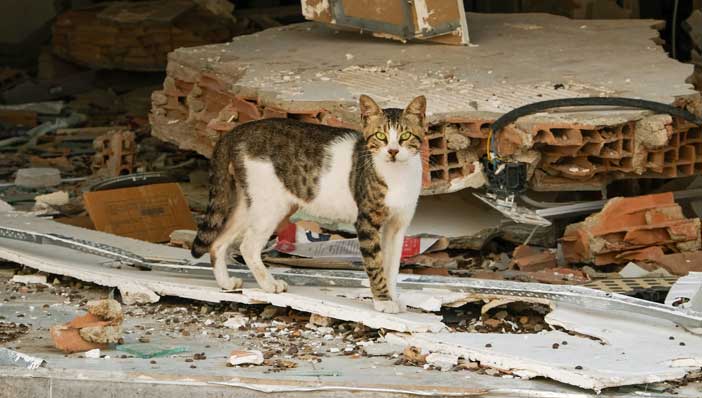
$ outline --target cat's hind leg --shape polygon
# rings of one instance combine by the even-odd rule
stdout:
[[[266,291],[272,293],[279,293],[287,290],[287,282],[274,279],[272,275],[263,262],[261,256],[261,252],[280,223],[290,211],[292,205],[283,198],[278,197],[278,200],[268,200],[264,202],[254,200],[248,210],[249,223],[244,233],[242,242],[240,248],[241,253],[247,265],[261,288]]]
[[[246,205],[243,200],[240,200],[230,216],[229,216],[225,225],[211,246],[210,251],[210,256],[214,274],[218,285],[225,290],[233,290],[241,287],[243,283],[240,278],[230,277],[227,268],[227,250],[235,241],[240,240],[245,228],[247,222]]]

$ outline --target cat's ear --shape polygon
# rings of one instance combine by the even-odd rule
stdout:
[[[366,95],[361,95],[359,98],[359,103],[362,117],[367,117],[373,115],[377,115],[383,112],[381,109],[376,103],[373,99]]]
[[[425,115],[426,109],[426,99],[422,94],[412,100],[406,108],[404,112],[407,114],[411,114],[419,116],[423,120]]]

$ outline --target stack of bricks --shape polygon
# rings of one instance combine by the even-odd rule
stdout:
[[[232,18],[214,14],[189,0],[160,0],[143,2],[108,2],[85,8],[71,10],[58,16],[53,27],[53,40],[52,47],[55,54],[71,62],[97,69],[117,69],[143,71],[160,71],[165,69],[169,52],[180,47],[188,47],[228,41],[234,34],[234,23]]]
[[[94,174],[104,177],[114,177],[122,175],[130,174],[135,171],[136,153],[135,133],[127,130],[116,130],[94,139],[94,147],[96,151],[91,168]]]
[[[612,180],[636,177],[667,178],[690,176],[702,172],[702,129],[683,120],[665,115],[653,115],[652,122],[646,119],[605,126],[561,123],[518,123],[503,130],[498,139],[498,150],[503,157],[526,155],[532,163],[529,176],[532,189],[543,191],[582,190],[600,190],[602,186]],[[163,89],[152,94],[151,122],[154,135],[209,157],[218,136],[247,121],[271,117],[284,117],[336,126],[360,128],[358,117],[335,108],[310,107],[302,108],[294,103],[274,104],[263,103],[255,94],[235,93],[227,88],[231,86],[226,78],[176,62],[172,58]],[[452,117],[441,120],[432,120],[427,133],[428,156],[425,160],[424,194],[450,192],[452,182],[470,176],[475,170],[475,162],[485,155],[487,138],[493,119],[473,117]]]
[[[599,266],[614,264],[625,264],[630,261],[658,263],[662,264],[671,259],[666,257],[671,256],[675,257],[681,253],[698,253],[702,247],[700,232],[700,218],[688,219],[683,215],[682,210],[674,201],[672,192],[629,198],[614,198],[607,203],[601,212],[592,215],[582,222],[568,226],[562,239],[564,258],[572,264],[587,263]]]

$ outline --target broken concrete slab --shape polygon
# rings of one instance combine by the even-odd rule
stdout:
[[[219,289],[211,275],[207,279],[195,278],[188,274],[153,271],[143,271],[111,262],[105,263],[104,258],[63,248],[4,239],[0,238],[0,258],[20,263],[47,273],[70,276],[74,278],[104,286],[117,287],[137,286],[144,291],[149,291],[161,296],[167,295],[212,302],[269,303],[281,307],[291,307],[299,310],[345,320],[353,320],[375,328],[412,332],[416,331],[429,332],[443,330],[446,326],[440,321],[441,317],[431,314],[407,313],[390,315],[379,313],[373,309],[372,303],[338,297],[344,293],[344,289],[293,286],[287,293],[279,294],[268,293],[258,289],[245,289],[239,293],[224,292]],[[14,214],[2,218],[2,225],[11,225],[27,227],[32,224],[43,230],[50,228],[56,233],[104,243],[116,247],[127,247],[148,258],[176,260],[193,260],[188,251],[79,228],[26,216]]]
[[[426,351],[455,355],[471,361],[479,361],[481,365],[506,371],[527,378],[541,376],[599,392],[606,388],[617,386],[654,383],[661,381],[681,379],[687,374],[697,369],[702,359],[702,337],[689,333],[668,322],[634,314],[615,311],[596,311],[561,304],[546,317],[548,323],[580,334],[575,336],[557,330],[528,335],[452,333],[406,335],[393,333],[386,336],[389,343],[417,346]]]
[[[336,126],[358,127],[357,96],[369,94],[383,106],[404,106],[415,94],[427,96],[429,129],[425,146],[424,194],[435,194],[479,185],[476,161],[483,155],[490,124],[500,115],[519,106],[546,99],[614,95],[653,100],[671,104],[678,98],[700,95],[684,82],[691,67],[673,60],[650,39],[657,37],[653,21],[635,20],[577,21],[546,14],[469,14],[472,29],[476,32],[478,47],[452,47],[421,44],[401,45],[378,39],[359,39],[356,33],[336,32],[316,24],[291,25],[237,38],[230,43],[177,50],[169,55],[168,75],[161,90],[153,93],[151,119],[154,136],[209,156],[218,137],[240,123],[265,117],[288,117]],[[499,147],[502,154],[530,160],[530,184],[534,189],[550,191],[573,190],[597,190],[610,179],[647,177],[662,178],[693,175],[702,158],[695,148],[699,140],[696,128],[676,119],[671,122],[672,135],[664,147],[649,150],[641,144],[635,158],[649,158],[644,170],[633,165],[636,121],[651,113],[610,109],[579,112],[544,112],[524,118],[503,134]],[[270,56],[283,48],[296,48],[282,64],[270,65]],[[603,80],[600,59],[609,58],[617,53]],[[513,63],[504,63],[503,53],[512,53],[515,47],[526,49],[514,55]],[[643,68],[629,68],[631,64],[646,65],[657,70],[655,79]],[[513,73],[513,64],[528,65],[517,74]],[[628,40],[612,40],[612,31]],[[242,53],[250,54],[244,62],[239,58]],[[341,46],[350,57],[338,54]],[[524,24],[540,29],[523,29]]]

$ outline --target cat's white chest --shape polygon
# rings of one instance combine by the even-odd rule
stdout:
[[[387,186],[387,192],[385,198],[385,205],[393,212],[399,211],[404,212],[409,211],[413,213],[421,190],[422,176],[422,170],[421,157],[415,156],[404,163],[376,162],[376,169],[384,180]]]

